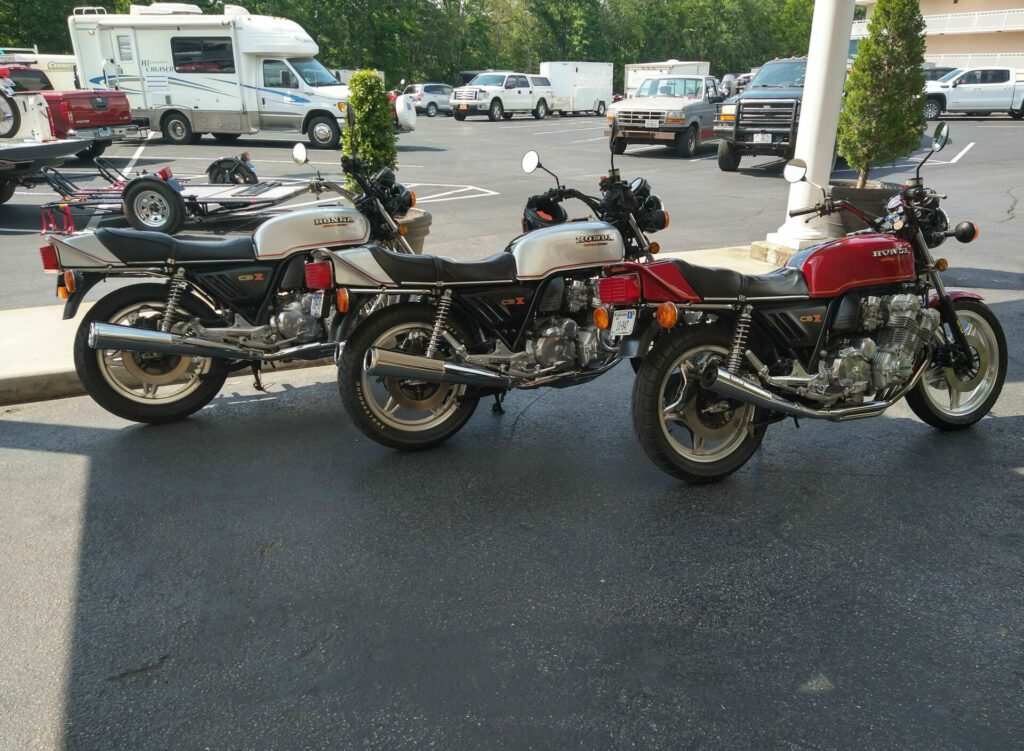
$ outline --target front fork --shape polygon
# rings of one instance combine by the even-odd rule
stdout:
[[[949,354],[950,364],[954,366],[963,366],[971,362],[970,347],[966,336],[959,323],[952,299],[946,290],[922,232],[918,228],[917,233],[917,241],[922,254],[927,263],[928,273],[929,278],[935,291],[935,300],[933,304],[939,311],[943,322],[949,325],[953,338],[953,346],[949,347]]]

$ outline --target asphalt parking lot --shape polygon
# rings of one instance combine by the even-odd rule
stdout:
[[[1024,397],[1024,266],[1020,260],[1023,123],[995,117],[950,119],[953,141],[924,173],[954,218],[978,221],[982,236],[972,246],[945,243],[947,285],[982,293],[1002,322],[1009,342],[1009,370],[1002,397],[988,419],[956,436],[935,432],[900,403],[880,418],[839,424],[789,421],[772,427],[753,461],[722,484],[684,487],[656,470],[635,442],[629,412],[632,372],[624,366],[581,388],[512,393],[499,416],[482,404],[461,434],[434,450],[402,455],[365,440],[343,414],[331,367],[271,374],[263,394],[245,377],[232,378],[210,406],[183,423],[155,428],[122,422],[85,397],[0,407],[0,751],[31,749],[678,749],[1024,749]],[[520,156],[530,147],[569,186],[594,186],[609,162],[598,119],[517,119],[506,122],[420,118],[418,132],[400,138],[400,179],[413,184],[435,221],[426,249],[466,259],[490,255],[516,234],[525,196],[551,186],[545,174],[521,175]],[[778,161],[753,160],[734,175],[719,172],[712,144],[689,160],[658,148],[632,149],[615,161],[626,176],[647,176],[673,216],[659,239],[666,248],[693,249],[750,242],[781,225],[787,190]],[[4,307],[54,304],[51,279],[38,269],[38,192],[19,193],[0,213],[0,301]],[[209,141],[183,150],[153,141],[138,156],[135,167],[197,173],[225,149]],[[264,177],[305,174],[289,160],[291,138],[242,139]],[[894,182],[914,169],[903,161],[878,173]],[[311,152],[320,169],[333,170],[337,155]],[[119,147],[110,154],[126,166],[139,147]]]

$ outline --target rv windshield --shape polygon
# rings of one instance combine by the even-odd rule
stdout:
[[[289,62],[307,84],[314,87],[323,86],[339,85],[339,81],[316,59],[308,58],[290,58]]]

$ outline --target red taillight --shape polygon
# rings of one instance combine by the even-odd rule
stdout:
[[[165,181],[170,179],[173,177],[173,173],[170,167],[164,167],[157,173],[160,178]]]
[[[641,299],[641,286],[639,277],[636,273],[631,275],[615,276],[601,279],[599,285],[599,295],[602,303],[617,304],[639,303]]]
[[[423,95],[422,93],[418,95],[417,99],[421,101],[424,97],[424,93]]]
[[[312,289],[329,289],[333,287],[333,273],[332,264],[329,260],[319,262],[305,264],[305,279],[307,288]]]
[[[74,117],[72,109],[71,103],[67,101],[62,101],[60,105],[60,110],[62,115],[69,123],[74,124]]]
[[[40,253],[44,271],[53,272],[58,272],[60,269],[56,248],[49,244],[40,248]]]
[[[243,152],[240,156],[241,160],[247,163],[251,161],[249,152]]]

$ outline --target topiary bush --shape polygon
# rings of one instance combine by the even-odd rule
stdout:
[[[925,47],[924,24],[918,0],[878,0],[868,26],[868,36],[860,41],[846,87],[846,96],[839,120],[839,152],[859,174],[857,188],[863,188],[872,166],[887,164],[917,148],[926,125],[923,112],[925,79],[922,67]]]
[[[396,136],[392,108],[382,81],[375,71],[366,69],[355,72],[349,81],[350,95],[348,103],[355,116],[355,125],[344,129],[342,136],[342,155],[351,155],[355,152],[370,165],[371,171],[384,167],[395,168],[397,161]],[[358,190],[351,180],[350,188]]]

